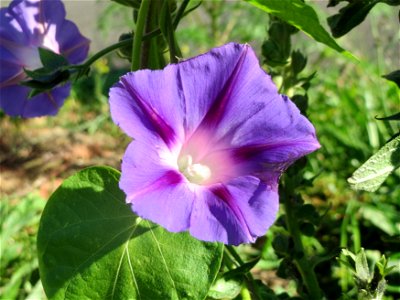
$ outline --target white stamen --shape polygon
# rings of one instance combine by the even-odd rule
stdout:
[[[178,163],[179,169],[182,173],[190,182],[198,184],[202,184],[203,183],[211,177],[211,171],[209,167],[205,165],[197,163],[193,165],[193,159],[191,155],[185,155],[181,157],[180,157],[178,161]]]

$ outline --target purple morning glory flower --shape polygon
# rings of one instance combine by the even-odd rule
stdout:
[[[10,3],[9,7],[0,9],[0,106],[6,114],[13,116],[32,117],[56,114],[70,91],[70,85],[59,86],[51,91],[43,93],[28,99],[30,88],[20,85],[19,82],[27,78],[23,68],[31,70],[43,67],[38,52],[39,47],[45,48],[62,55],[72,64],[77,64],[81,62],[87,57],[89,46],[89,40],[82,36],[74,23],[65,19],[66,12],[63,3],[59,0],[15,0]]]
[[[188,230],[195,238],[207,241],[216,241],[235,245],[254,241],[259,236],[263,235],[275,220],[279,206],[278,193],[278,180],[283,171],[297,159],[320,147],[312,125],[286,96],[280,95],[270,77],[260,67],[257,59],[250,46],[231,43],[199,56],[171,65],[162,70],[141,70],[127,74],[110,90],[110,104],[112,118],[133,140],[127,149],[123,159],[120,187],[127,195],[126,201],[132,205],[133,211],[142,217],[158,223],[173,233]]]

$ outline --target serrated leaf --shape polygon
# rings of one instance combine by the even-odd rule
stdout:
[[[375,154],[371,157],[360,167],[353,173],[352,177],[348,178],[348,181],[351,187],[356,190],[363,190],[371,192],[376,191],[385,180],[394,170],[400,166],[400,135],[393,139],[384,146]]]
[[[125,194],[118,188],[119,172],[109,167],[94,167],[82,171],[68,178],[51,197],[46,206],[41,219],[38,237],[38,248],[40,275],[46,293],[49,299],[150,299],[155,300],[174,299],[204,299],[219,270],[222,258],[223,245],[216,243],[206,243],[193,238],[187,233],[171,233],[152,223],[136,216],[125,202]]]
[[[354,58],[352,54],[341,47],[336,42],[330,35],[321,25],[314,9],[300,0],[282,0],[278,1],[274,0],[244,0],[247,2],[283,20],[299,29],[317,41],[349,57]]]

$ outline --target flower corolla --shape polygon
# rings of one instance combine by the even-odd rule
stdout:
[[[128,135],[134,139],[128,147],[122,161],[120,188],[126,193],[126,200],[137,215],[159,224],[172,232],[189,231],[192,236],[205,241],[216,241],[235,245],[252,242],[259,236],[263,235],[275,220],[279,207],[278,188],[279,177],[286,168],[296,160],[320,147],[312,125],[286,96],[279,94],[269,75],[262,70],[254,53],[249,45],[231,43],[199,56],[167,66],[162,70],[141,70],[124,75],[110,91],[110,107],[113,120]]]

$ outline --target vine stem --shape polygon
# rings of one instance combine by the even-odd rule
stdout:
[[[127,39],[111,45],[103,49],[96,53],[86,61],[82,64],[72,65],[68,66],[67,69],[82,69],[84,70],[88,68],[96,61],[105,55],[113,51],[123,47],[128,46],[133,43],[134,37]],[[173,22],[174,29],[178,26],[179,22],[182,17],[189,0],[184,0],[181,5],[177,14]],[[143,35],[142,36],[142,41],[148,40],[161,34],[160,28],[158,28]]]
[[[296,217],[293,212],[293,207],[292,198],[289,196],[294,193],[284,195],[284,202],[286,223],[290,234],[293,240],[295,253],[299,253],[300,254],[298,258],[294,258],[294,261],[297,268],[301,275],[303,282],[305,285],[311,298],[317,300],[322,299],[322,293],[316,276],[314,272],[312,264],[307,260],[304,254],[304,248],[298,223]]]
[[[135,71],[140,69],[141,59],[141,50],[142,38],[144,34],[145,24],[146,26],[146,21],[150,5],[150,0],[142,0],[139,10],[138,17],[136,25],[136,28],[133,40],[132,53],[131,67],[131,71]]]
[[[247,271],[245,280],[248,288],[250,290],[257,300],[262,300],[262,298],[259,292],[259,290],[251,273]],[[244,265],[245,263],[241,258],[239,254],[238,254],[233,246],[227,245],[225,247],[227,250],[232,256],[240,266]],[[251,296],[247,294],[246,294],[249,298]]]

